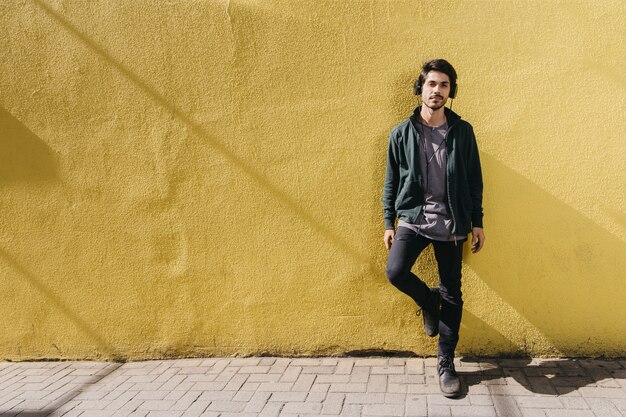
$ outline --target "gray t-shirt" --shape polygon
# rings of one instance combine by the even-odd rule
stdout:
[[[445,142],[445,136],[448,129],[447,122],[439,126],[432,126],[424,125],[420,120],[418,128],[421,138],[419,152],[419,165],[423,181],[422,186],[424,193],[424,203],[415,225],[400,220],[398,226],[407,227],[419,234],[430,239],[440,241],[452,241],[456,238],[452,234],[452,218],[447,206],[447,186],[446,175],[447,154]],[[468,237],[464,235],[457,235],[456,240],[462,240]]]

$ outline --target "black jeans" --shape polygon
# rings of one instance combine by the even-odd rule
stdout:
[[[390,251],[386,271],[387,277],[394,286],[412,298],[421,308],[428,308],[431,304],[429,287],[410,271],[420,254],[429,244],[433,244],[435,256],[438,265],[439,279],[439,290],[442,298],[439,327],[439,340],[438,355],[448,355],[453,357],[459,337],[459,330],[462,313],[461,270],[462,262],[462,249],[465,241],[450,242],[436,241],[424,237],[405,227],[398,227]]]

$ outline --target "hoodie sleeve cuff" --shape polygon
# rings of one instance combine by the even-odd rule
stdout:
[[[483,214],[481,213],[477,214],[474,214],[472,217],[472,227],[476,227],[483,228]]]
[[[393,218],[385,218],[385,229],[387,230],[394,229],[395,231],[395,219]]]

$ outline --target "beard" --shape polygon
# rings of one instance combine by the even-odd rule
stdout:
[[[423,104],[427,107],[433,110],[437,110],[441,108],[446,104],[447,100],[444,100],[441,96],[440,102],[436,103],[433,103],[429,101],[431,100],[425,101],[423,101]]]

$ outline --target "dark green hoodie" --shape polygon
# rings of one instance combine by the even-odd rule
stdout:
[[[472,227],[483,227],[482,193],[483,187],[481,168],[478,149],[472,126],[458,115],[446,107],[444,110],[449,128],[445,138],[447,153],[447,186],[448,204],[453,220],[452,233],[457,235],[468,234]],[[414,225],[424,202],[421,173],[419,167],[419,147],[420,136],[416,126],[421,108],[417,107],[409,118],[392,129],[389,141],[387,162],[382,201],[386,229],[394,229],[396,217]]]

